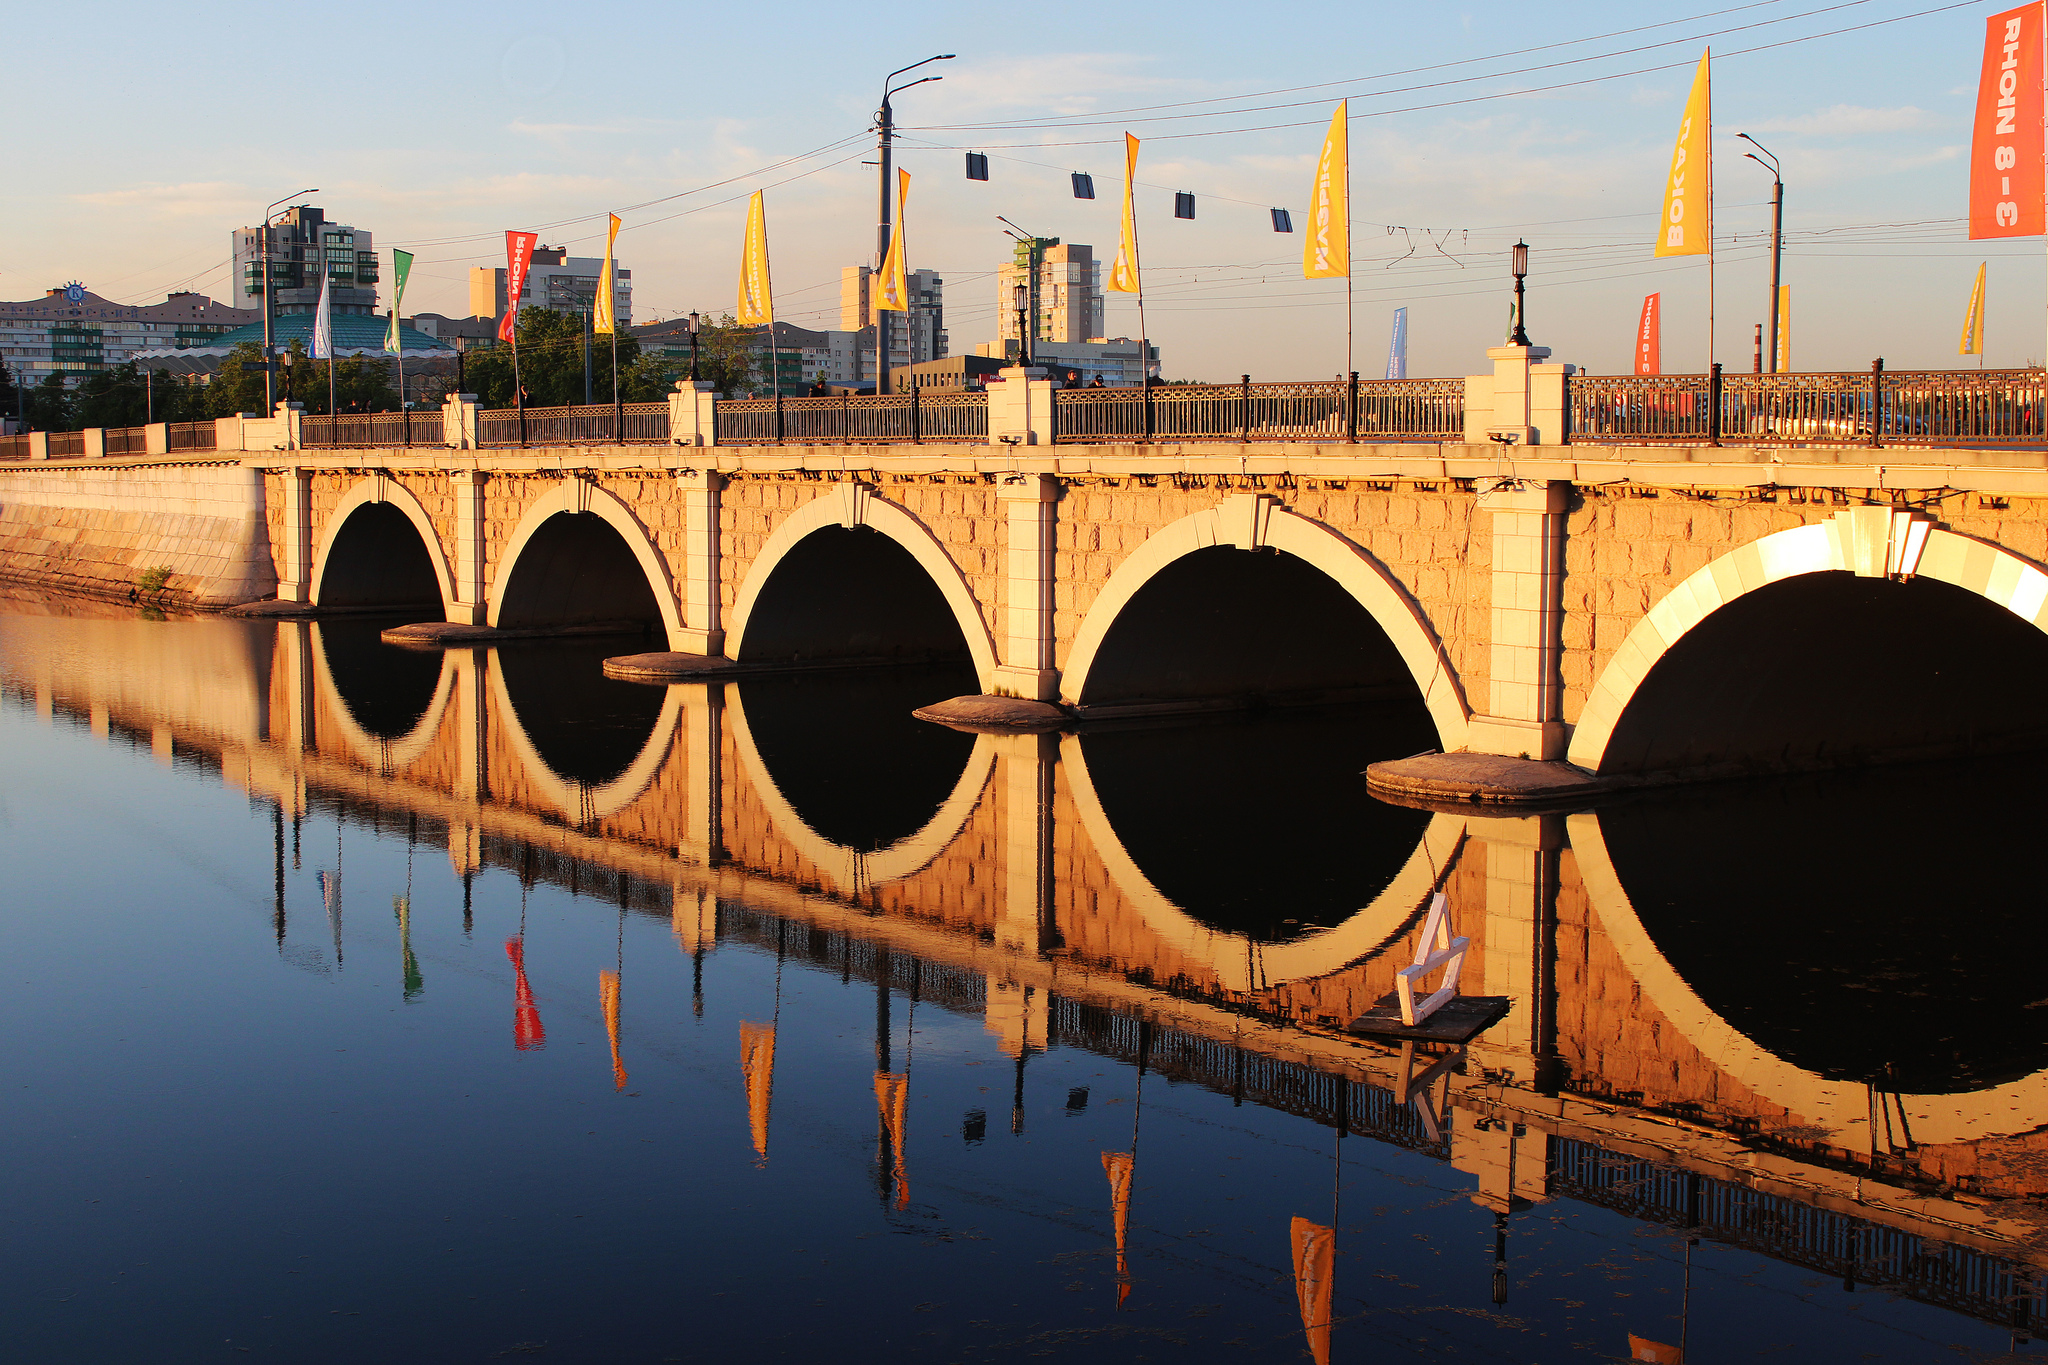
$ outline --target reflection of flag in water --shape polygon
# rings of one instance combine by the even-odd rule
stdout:
[[[398,923],[402,958],[403,998],[410,1000],[423,991],[423,977],[410,944],[409,921],[410,904],[407,896],[394,896],[393,907]]]
[[[772,1099],[775,1035],[775,1024],[741,1021],[742,1065],[748,1099],[749,1119],[753,1144],[758,1156],[765,1160],[768,1148],[770,1114]]]
[[[893,1154],[893,1176],[896,1192],[896,1208],[907,1209],[909,1204],[905,1142],[906,1138],[907,1076],[877,1071],[875,1078],[875,1091],[882,1125]]]
[[[317,878],[331,931],[337,969],[341,966],[342,957],[342,919],[341,876],[338,870],[332,873],[322,871],[318,873]]]
[[[1330,1354],[1334,1229],[1296,1216],[1291,1225],[1294,1273],[1302,1320],[1316,1365],[1328,1365]]]
[[[538,1050],[545,1045],[545,1033],[523,965],[523,938],[516,937],[507,941],[505,946],[508,957],[515,969],[515,1048],[519,1050]]]
[[[1654,1365],[1683,1365],[1683,1351],[1677,1347],[1641,1338],[1631,1333],[1628,1337],[1629,1349],[1629,1359],[1633,1361],[1650,1362]]]
[[[1117,1303],[1120,1308],[1130,1293],[1127,1253],[1127,1238],[1131,1182],[1134,1165],[1134,1153],[1104,1152],[1100,1156],[1111,1187],[1118,1287]]]
[[[611,1049],[615,1087],[622,1091],[627,1081],[620,1050],[620,974],[615,971],[600,971],[600,997]]]

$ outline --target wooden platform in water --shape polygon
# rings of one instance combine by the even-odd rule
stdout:
[[[1354,1019],[1347,1027],[1350,1032],[1393,1040],[1455,1044],[1467,1043],[1507,1015],[1511,1007],[1511,998],[1495,996],[1461,996],[1448,1001],[1436,1012],[1412,1027],[1403,1024],[1397,995],[1388,993],[1370,1010]]]

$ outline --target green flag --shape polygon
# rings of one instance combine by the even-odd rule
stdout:
[[[394,248],[393,259],[395,282],[391,320],[384,350],[394,354],[400,354],[400,337],[399,330],[402,307],[402,298],[415,254]]]

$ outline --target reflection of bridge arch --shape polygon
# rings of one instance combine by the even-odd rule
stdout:
[[[763,544],[739,589],[726,639],[726,657],[741,659],[745,636],[761,597],[779,565],[811,534],[832,527],[866,527],[888,537],[915,560],[940,592],[964,640],[981,689],[986,692],[994,686],[996,662],[993,638],[962,572],[928,528],[908,511],[871,493],[863,484],[843,483],[786,517]]]
[[[533,785],[533,791],[578,826],[618,813],[637,799],[652,784],[670,755],[684,705],[681,685],[667,686],[663,707],[648,738],[633,762],[614,779],[598,786],[562,777],[548,765],[512,705],[502,669],[497,664],[494,649],[489,670],[491,695],[498,715],[504,719],[506,735]]]
[[[1244,550],[1273,549],[1303,561],[1332,580],[1360,606],[1387,637],[1414,682],[1435,725],[1442,749],[1452,751],[1465,746],[1469,712],[1456,674],[1425,614],[1391,574],[1365,550],[1327,526],[1289,511],[1256,494],[1242,494],[1164,526],[1118,565],[1095,599],[1076,635],[1062,675],[1062,694],[1070,703],[1082,700],[1102,645],[1124,610],[1145,586],[1177,560],[1210,547],[1231,546]]]
[[[1080,821],[1110,878],[1156,936],[1190,960],[1208,966],[1225,989],[1244,993],[1284,982],[1326,976],[1344,968],[1385,945],[1418,912],[1451,863],[1465,834],[1465,817],[1441,812],[1432,818],[1415,850],[1380,895],[1336,925],[1281,944],[1260,944],[1246,936],[1212,928],[1189,915],[1154,886],[1118,838],[1092,782],[1080,737],[1071,734],[1061,737],[1061,759]]]
[[[1635,626],[1600,673],[1572,735],[1568,761],[1590,771],[1600,772],[1618,725],[1660,659],[1687,634],[1716,611],[1767,586],[1804,575],[1854,569],[1858,548],[1848,542],[1865,537],[1875,538],[1875,562],[1864,567],[1881,576],[1891,538],[1901,533],[1889,508],[1868,508],[1837,514],[1832,520],[1777,532],[1733,550],[1696,571],[1663,597]],[[2038,627],[2048,623],[2048,573],[1993,544],[1939,529],[1929,529],[1914,574],[1964,589]]]
[[[986,790],[996,757],[996,743],[987,735],[977,735],[962,773],[950,796],[921,829],[872,854],[830,841],[806,822],[773,781],[748,724],[739,688],[729,688],[726,715],[739,755],[776,831],[843,894],[855,894],[864,889],[906,879],[923,870],[959,837]]]
[[[1831,1080],[1787,1061],[1754,1042],[1709,1006],[1669,963],[1641,923],[1612,862],[1597,814],[1575,814],[1568,818],[1571,844],[1589,902],[1642,995],[1692,1046],[1721,1071],[1768,1102],[1829,1130],[1836,1145],[1855,1151],[1872,1150],[1872,1111],[1883,1101],[1864,1083]],[[2048,1122],[2048,1070],[1974,1093],[1896,1096],[1914,1142],[1925,1145],[1964,1142],[2031,1131]]]
[[[424,755],[435,739],[454,690],[456,669],[454,652],[442,652],[437,682],[431,701],[412,730],[398,739],[386,740],[373,735],[358,722],[335,681],[322,636],[322,624],[313,621],[312,660],[316,692],[327,713],[333,717],[337,733],[348,753],[383,773],[408,765]]]
[[[417,497],[404,485],[380,474],[362,479],[349,489],[328,517],[314,562],[311,598],[316,605],[324,602],[330,595],[326,577],[333,550],[353,514],[365,506],[388,505],[401,512],[417,531],[433,572],[443,606],[453,601],[452,581],[441,542],[429,516]]]
[[[662,553],[623,499],[584,478],[572,476],[559,480],[553,489],[529,506],[516,527],[497,566],[489,595],[489,626],[502,627],[506,598],[520,564],[521,555],[555,516],[595,515],[616,532],[638,565],[658,609],[671,648],[678,648],[682,637],[682,619],[673,576]]]

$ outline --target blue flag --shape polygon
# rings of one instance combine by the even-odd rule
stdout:
[[[1404,306],[1394,311],[1390,351],[1385,377],[1389,379],[1406,379],[1407,341],[1407,308]]]

